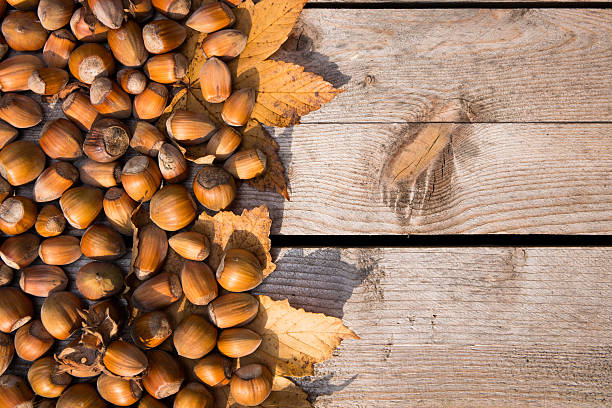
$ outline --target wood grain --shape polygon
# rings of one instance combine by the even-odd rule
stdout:
[[[381,173],[389,160],[419,125],[321,125],[307,124],[291,129],[275,129],[275,136],[281,146],[281,157],[288,171],[291,202],[286,202],[275,195],[257,192],[246,186],[240,188],[235,208],[250,207],[263,203],[270,207],[274,234],[486,234],[490,233],[607,234],[612,232],[612,124],[462,124],[451,134],[451,142],[415,181],[394,184],[381,180]]]
[[[460,407],[491,406],[608,406],[612,395],[612,343],[609,335],[612,329],[612,248],[479,248],[343,249],[325,248],[321,249],[283,249],[278,256],[277,269],[257,291],[279,298],[288,296],[291,305],[339,317],[363,339],[344,341],[333,359],[317,366],[317,376],[299,381],[316,399],[315,408],[439,406]]]
[[[304,11],[301,22],[291,39],[275,57],[300,64],[347,91],[318,111],[302,118],[302,123],[399,122],[427,121],[433,104],[454,99],[466,101],[471,109],[474,122],[593,121],[611,121],[612,114],[612,11],[580,9],[525,9],[503,10],[454,9],[438,10],[337,10],[312,9]]]

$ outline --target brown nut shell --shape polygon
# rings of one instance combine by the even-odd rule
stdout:
[[[138,279],[143,280],[147,279],[158,271],[162,264],[167,254],[168,244],[166,232],[154,224],[150,223],[139,229],[137,239],[138,239],[137,248],[138,252],[134,261],[133,268],[134,273]]]
[[[196,261],[202,261],[208,257],[210,250],[210,242],[206,236],[197,232],[191,231],[186,231],[173,235],[168,241],[171,248],[181,256],[186,259]]]
[[[230,8],[224,2],[215,2],[203,5],[193,12],[185,23],[185,25],[199,32],[208,34],[230,26],[234,23],[236,19],[234,14]]]
[[[147,392],[157,399],[161,399],[177,393],[181,387],[185,377],[184,372],[176,357],[170,354],[160,350],[152,350],[147,353],[149,364],[148,369],[143,377],[142,381],[143,385]]]
[[[102,191],[98,188],[87,186],[82,186],[68,189],[60,199],[60,206],[65,217],[69,224],[78,229],[85,229],[93,222],[102,210]]]
[[[128,118],[132,112],[131,100],[129,96],[117,83],[106,77],[99,77],[93,80],[90,89],[90,101],[92,105],[100,114],[114,118],[123,119]],[[94,124],[94,128],[98,124]]]
[[[93,106],[90,101],[88,96],[79,91],[77,91],[70,94],[64,101],[62,105],[62,110],[67,117],[83,130],[90,130],[93,124],[101,115]]]
[[[246,324],[254,319],[257,314],[259,307],[259,302],[255,297],[247,293],[228,293],[217,298],[208,305],[208,311],[211,322],[220,328],[227,328]]]
[[[263,269],[258,259],[252,252],[238,248],[234,248],[226,251],[223,256],[216,272],[216,277],[220,286],[229,291],[234,292],[244,292],[255,288],[263,281]]]
[[[126,246],[120,234],[112,228],[101,224],[94,224],[88,228],[82,236],[80,245],[82,253],[89,258],[102,261],[114,260],[123,256],[126,251]]]
[[[7,333],[13,332],[31,320],[33,315],[33,308],[31,300],[19,289],[11,287],[0,287],[0,332]]]
[[[183,155],[176,146],[170,143],[164,143],[161,147],[158,154],[158,165],[163,178],[170,183],[178,183],[184,181],[187,177],[189,173],[189,168]]]
[[[6,3],[7,3],[13,7],[18,10],[35,10],[39,2],[39,0],[6,0]],[[6,8],[6,4],[4,4],[5,5],[1,7],[4,9]],[[5,13],[0,13],[3,14]]]
[[[75,5],[74,1],[70,0],[39,0],[37,13],[41,24],[45,29],[51,31],[60,29],[68,24],[72,16]]]
[[[245,180],[254,178],[264,173],[267,167],[267,157],[263,152],[258,149],[249,149],[247,150],[242,150],[235,153],[224,163],[224,168],[236,178]]]
[[[54,205],[48,204],[42,208],[37,217],[35,224],[35,228],[38,234],[44,237],[53,237],[61,234],[64,230],[66,225],[66,221],[61,210]]]
[[[129,146],[129,142],[130,132],[128,127],[119,120],[111,118],[106,118],[96,121],[84,140],[83,147],[84,153],[92,160],[105,163],[115,161],[125,153]]]
[[[2,262],[0,262],[0,286],[4,286],[10,284],[13,279],[14,274],[12,269]]]
[[[130,146],[140,153],[152,157],[156,157],[161,147],[167,139],[154,125],[144,121],[138,121],[135,126],[132,138],[131,137]]]
[[[0,247],[0,256],[5,264],[14,269],[22,269],[29,265],[35,260],[38,255],[39,239],[35,234],[26,233],[7,238]]]
[[[258,333],[246,328],[229,328],[221,331],[217,344],[217,346],[220,352],[225,355],[232,358],[242,358],[255,352],[261,344],[262,338]]]
[[[191,0],[153,0],[152,5],[162,14],[172,19],[176,20],[180,20],[186,17],[190,10],[191,6]]]
[[[28,371],[27,378],[33,390],[37,395],[48,398],[54,398],[59,397],[71,382],[71,376],[65,372],[61,372],[58,364],[53,357],[43,357],[32,364]]]
[[[9,374],[0,375],[0,406],[4,407],[31,408],[34,406],[34,394],[23,378]]]
[[[34,11],[16,11],[5,16],[2,22],[1,29],[5,39],[10,48],[16,51],[36,51],[42,49],[47,39],[48,34],[39,21],[38,17]]]
[[[80,293],[88,300],[98,300],[119,293],[123,287],[123,275],[119,267],[111,263],[103,262],[90,262],[79,269],[76,275],[76,286]]]
[[[64,340],[81,327],[82,318],[80,313],[82,305],[78,297],[74,293],[61,291],[49,294],[42,306],[41,311],[41,320],[44,327],[53,337],[60,340]]]
[[[133,233],[133,224],[131,220],[132,212],[137,208],[137,203],[129,197],[123,189],[116,187],[111,188],[105,193],[103,203],[104,212],[107,218],[114,228],[122,234],[131,236]]]
[[[172,333],[172,327],[167,315],[161,311],[153,311],[139,316],[134,320],[131,331],[131,337],[135,344],[144,349],[155,348],[164,342]],[[152,364],[151,359],[149,356],[149,363]]]
[[[87,43],[76,48],[70,55],[68,64],[70,72],[78,80],[87,84],[92,84],[95,78],[102,76],[109,76],[113,74],[115,70],[115,65],[114,60],[110,52],[100,45],[93,43]]]
[[[252,88],[242,88],[232,93],[225,101],[222,108],[221,115],[225,123],[231,126],[242,126],[246,124],[250,117],[254,108],[256,100],[256,91]]]
[[[114,187],[121,182],[120,176],[121,172],[121,163],[117,161],[113,162],[99,162],[86,158],[76,163],[78,168],[81,182],[95,187],[106,188]]]
[[[235,197],[236,191],[236,185],[233,176],[222,168],[212,165],[204,165],[197,174],[193,182],[193,191],[196,198],[200,203],[210,210],[217,211],[223,210],[231,204]]]
[[[141,28],[139,24],[132,20],[127,20],[119,28],[110,30],[107,37],[108,44],[115,58],[123,65],[129,67],[137,67],[143,65],[147,59],[148,55],[144,45]]]
[[[48,265],[66,265],[74,262],[80,258],[81,252],[78,238],[73,236],[62,235],[46,239],[41,242],[38,251],[39,256],[44,263]]]
[[[83,153],[81,146],[84,139],[78,127],[72,122],[64,118],[60,118],[48,121],[44,125],[40,133],[39,144],[46,155],[53,159],[66,160],[73,160],[81,157]]]
[[[31,228],[35,223],[38,210],[34,202],[28,198],[19,196],[6,198],[0,205],[0,230],[7,235],[14,235],[21,234]]]
[[[145,281],[137,287],[132,296],[132,299],[137,308],[147,311],[151,311],[164,308],[179,300],[182,295],[182,289],[178,277],[175,275],[167,272],[163,272]]]
[[[19,281],[20,287],[24,292],[33,296],[42,297],[46,297],[51,293],[58,291],[62,291],[67,287],[68,279],[65,273],[60,267],[51,265],[35,265],[24,268]]]
[[[213,103],[219,103],[223,102],[231,95],[232,89],[232,84],[230,70],[224,62],[215,57],[210,57],[202,66],[200,72],[200,85],[203,98],[208,102]]]
[[[187,384],[176,396],[173,408],[190,408],[194,407],[203,408],[213,408],[214,402],[213,395],[208,391],[204,385],[193,382]]]
[[[225,160],[233,154],[240,145],[242,141],[241,135],[234,128],[227,126],[222,126],[210,139],[207,144],[207,154],[214,155],[217,160]]]
[[[199,315],[194,314],[186,317],[181,321],[174,331],[173,336],[173,343],[177,353],[181,356],[192,359],[197,359],[202,357],[212,351],[215,346],[217,338],[217,329],[212,325],[203,317]]]
[[[37,69],[45,67],[43,61],[38,57],[34,55],[24,54],[20,54],[8,58],[0,63],[0,89],[4,92],[24,91],[29,89],[28,84],[28,80],[32,72]]]
[[[230,359],[217,353],[212,353],[199,360],[193,369],[194,373],[200,381],[211,387],[222,387],[229,384],[233,373],[234,365]]]
[[[65,162],[56,162],[43,171],[38,177],[34,185],[33,192],[34,199],[38,202],[45,202],[52,201],[62,196],[64,192],[74,185],[74,184],[78,179],[78,171],[72,164]]]
[[[129,94],[137,95],[143,92],[147,85],[147,79],[144,74],[140,71],[136,69],[130,68],[124,68],[117,73],[117,80],[122,89]]]
[[[153,81],[164,84],[171,84],[179,81],[186,75],[188,67],[188,62],[185,56],[180,53],[166,53],[159,55],[155,55],[148,59],[144,67],[144,71],[148,78]]]
[[[169,136],[181,144],[188,145],[194,145],[202,143],[208,140],[216,130],[214,123],[205,115],[201,113],[177,109],[169,116],[166,122],[166,128]]]
[[[197,207],[187,188],[178,184],[169,184],[160,189],[152,198],[150,204],[150,218],[159,227],[167,231],[175,231],[185,227],[195,219]]]
[[[166,53],[180,46],[186,40],[186,30],[184,26],[171,20],[164,19],[153,21],[145,25],[142,32],[144,41],[145,48],[151,53],[156,54],[161,54]]]
[[[71,32],[66,29],[59,29],[59,30],[52,32],[49,36],[43,48],[43,59],[48,67],[65,68],[68,64],[70,53],[73,51],[77,44],[77,40]]]
[[[169,94],[167,89],[164,85],[154,82],[149,82],[143,92],[134,97],[133,106],[134,116],[141,120],[154,120],[161,116],[165,109],[167,104]]]
[[[218,296],[218,288],[212,271],[206,263],[186,260],[183,264],[180,274],[183,291],[188,300],[195,305],[207,305]]]
[[[142,390],[138,381],[111,376],[103,373],[97,378],[97,390],[101,397],[108,402],[117,406],[129,406],[137,402],[142,395]]]
[[[28,86],[31,91],[41,95],[54,95],[63,89],[68,82],[69,78],[68,72],[59,68],[50,67],[48,68],[41,68],[34,70],[28,80]]]
[[[120,340],[115,340],[107,348],[102,359],[104,365],[111,373],[121,376],[128,377],[132,377],[141,373],[147,368],[148,360],[144,353],[134,345]]]
[[[122,170],[121,179],[123,187],[130,197],[136,201],[146,201],[150,200],[160,186],[162,177],[157,164],[150,158],[146,156],[135,156],[127,161]]]
[[[258,405],[265,401],[270,394],[272,389],[273,377],[268,368],[260,364],[251,364],[242,367],[235,372],[230,384],[230,392],[235,401],[242,405],[253,406]]]
[[[56,408],[106,408],[107,406],[102,399],[101,399],[93,386],[87,383],[79,383],[67,388],[57,401]]]
[[[0,121],[0,150],[9,143],[15,140],[19,135],[19,133],[17,129],[7,123]]]
[[[229,60],[238,56],[245,48],[247,41],[247,36],[238,30],[230,29],[225,29],[208,35],[201,43],[201,48],[204,54],[207,58],[214,57],[218,57],[224,60]]]
[[[42,109],[40,105],[31,98],[25,95],[11,93],[7,93],[0,97],[0,118],[11,125],[17,128],[27,128],[35,126],[42,121]],[[31,143],[24,141],[16,141],[18,142]]]
[[[18,356],[23,359],[29,361],[34,361],[42,356],[51,348],[54,343],[54,339],[47,331],[40,320],[33,320],[17,330],[15,334],[15,350]]]
[[[82,7],[74,11],[70,21],[70,27],[77,40],[85,42],[101,42],[106,41],[109,28],[100,23],[95,17],[92,12],[85,7]]]
[[[10,365],[13,359],[15,352],[15,350],[12,337],[4,333],[0,333],[0,375],[1,377]]]
[[[112,29],[119,29],[124,19],[124,10],[122,0],[87,0],[87,4],[97,19],[104,25]]]

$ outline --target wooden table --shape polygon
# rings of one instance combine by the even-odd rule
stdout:
[[[342,318],[362,339],[345,341],[332,360],[317,366],[317,377],[300,381],[319,408],[345,407],[611,406],[612,397],[612,248],[585,246],[576,234],[610,234],[612,227],[612,11],[603,9],[571,8],[513,8],[497,9],[455,8],[440,3],[438,9],[411,3],[357,3],[312,3],[279,57],[302,64],[347,91],[293,129],[274,129],[289,176],[291,202],[243,187],[236,208],[265,203],[271,210],[275,243],[297,242],[314,247],[323,240],[334,248],[283,248],[277,255],[278,269],[259,290],[276,298],[288,296],[292,305]],[[458,100],[470,115],[455,126],[448,143],[416,180],[397,186],[382,177],[388,161],[424,126],[430,126],[437,106]],[[434,247],[414,247],[408,234],[446,235],[429,241]],[[472,238],[470,234],[525,234],[514,238],[517,246],[499,246],[499,235]],[[376,246],[367,248],[339,248],[359,244]],[[541,240],[529,234],[549,234]]]
[[[438,4],[358,2],[340,1],[310,3],[294,33],[277,57],[301,64],[346,91],[293,129],[272,129],[289,177],[291,201],[242,186],[234,210],[266,204],[271,210],[277,269],[258,290],[275,298],[289,298],[292,305],[342,318],[362,339],[345,341],[331,360],[317,366],[316,377],[299,380],[319,408],[531,406],[610,406],[612,402],[612,253],[603,236],[612,233],[612,11],[604,9],[571,7],[529,8],[478,9],[478,2]],[[426,126],[453,126],[447,142],[421,165],[423,171],[416,179],[396,184],[383,177],[387,164]],[[438,120],[437,109],[450,103],[461,105],[464,115],[453,121]],[[581,234],[600,234],[599,246],[584,246]],[[514,234],[512,247],[496,234]],[[425,240],[405,236],[426,235],[429,246],[414,245]],[[67,269],[72,275],[86,260],[81,260]],[[57,109],[45,112],[48,118],[57,115]],[[38,138],[34,129],[25,138]]]

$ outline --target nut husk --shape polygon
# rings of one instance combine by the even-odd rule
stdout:
[[[76,275],[76,286],[80,293],[88,300],[97,300],[114,295],[120,292],[123,287],[123,275],[118,266],[111,263],[103,262],[90,262],[79,269]]]
[[[230,29],[225,29],[208,35],[201,43],[201,48],[204,54],[207,58],[214,57],[218,57],[226,61],[236,57],[244,50],[247,42],[247,36],[238,30]]]
[[[38,250],[38,255],[45,264],[50,265],[66,265],[76,261],[81,257],[81,252],[78,238],[73,236],[61,235],[54,237],[45,239],[41,243]]]
[[[150,350],[147,354],[149,366],[142,380],[143,385],[149,394],[151,394],[154,398],[159,399],[165,398],[178,392],[185,378],[183,370],[178,362],[176,357],[160,350]]]
[[[33,192],[34,199],[38,202],[45,202],[52,201],[62,196],[64,192],[74,185],[78,178],[78,171],[72,164],[65,162],[56,162],[43,171],[38,177],[34,185]]]
[[[15,334],[15,350],[18,356],[23,359],[29,361],[35,361],[46,353],[54,344],[54,339],[47,331],[40,320],[33,320],[17,330]]]
[[[43,48],[43,61],[50,67],[61,68],[65,68],[68,64],[70,54],[77,44],[76,38],[66,29],[60,29],[50,34]]]
[[[0,287],[0,332],[7,333],[13,332],[31,320],[33,315],[33,308],[31,300],[19,289],[12,287]]]
[[[138,121],[135,126],[132,138],[130,142],[130,146],[140,153],[152,157],[157,157],[160,147],[166,142],[166,137],[153,125],[144,121]]]
[[[16,269],[24,268],[33,262],[38,255],[39,238],[33,234],[27,233],[7,238],[0,247],[0,256],[3,262],[10,267]]]
[[[82,129],[87,130],[91,129],[94,122],[100,117],[100,113],[94,108],[90,101],[88,96],[79,91],[77,91],[70,94],[64,101],[62,105],[62,109],[65,115]]]
[[[72,386],[66,390],[57,401],[56,408],[106,408],[106,404],[104,402],[98,395],[94,387],[87,383],[80,383]]]
[[[102,209],[102,191],[98,188],[87,186],[81,186],[72,188],[66,191],[60,199],[60,206],[67,221],[74,227],[80,229],[85,229],[94,221]]]
[[[92,84],[95,78],[102,76],[109,76],[113,74],[115,70],[115,66],[114,59],[109,51],[105,48],[98,44],[92,43],[87,43],[76,48],[70,55],[68,64],[70,72],[78,80],[87,84]]]
[[[122,170],[121,179],[123,187],[130,197],[136,201],[146,201],[150,200],[160,186],[162,177],[157,164],[150,158],[146,156],[135,156],[127,161]]]
[[[193,200],[190,193],[184,186],[177,184],[168,184],[158,191],[152,198],[150,204],[150,218],[159,227],[167,231],[175,231],[185,227],[195,219],[197,206]]]
[[[0,204],[0,230],[8,235],[14,235],[21,234],[31,228],[35,224],[37,213],[37,208],[34,202],[28,198],[19,196],[14,196],[6,199]]]
[[[137,67],[143,65],[147,59],[148,55],[144,45],[141,28],[139,24],[132,20],[127,20],[119,28],[110,30],[107,39],[109,46],[115,58],[123,65],[129,67]]]
[[[12,186],[18,186],[29,183],[38,177],[44,169],[45,161],[45,155],[37,144],[28,141],[18,140],[5,146],[0,152],[0,175],[8,181]]]
[[[97,187],[107,188],[115,186],[121,182],[120,177],[122,167],[120,162],[98,162],[87,158],[77,162],[81,183],[88,184]]]
[[[247,150],[242,150],[235,153],[224,163],[224,168],[236,178],[245,180],[254,178],[264,173],[267,167],[267,158],[265,154],[258,149],[249,149]]]
[[[11,125],[17,128],[27,128],[35,126],[42,121],[42,109],[40,105],[30,97],[23,95],[11,93],[7,93],[0,97],[0,118]]]
[[[186,30],[184,26],[171,20],[163,19],[152,21],[144,26],[142,32],[145,47],[150,53],[157,54],[161,54],[166,53],[180,46],[186,38]]]
[[[134,116],[139,119],[144,120],[153,120],[158,118],[163,113],[167,103],[169,94],[167,89],[164,85],[154,82],[149,82],[143,92],[134,97],[133,106]]]
[[[218,288],[212,270],[205,263],[187,260],[183,264],[180,274],[183,291],[188,300],[195,305],[207,305],[218,296]]]
[[[134,321],[131,330],[131,337],[135,344],[144,349],[155,348],[164,342],[172,333],[172,328],[167,315],[161,311],[155,311],[139,315]],[[150,356],[149,358],[150,365],[152,363]]]
[[[43,151],[50,157],[54,159],[67,160],[73,160],[82,156],[82,151],[81,146],[83,142],[83,137],[78,127],[72,122],[64,118],[60,118],[48,121],[44,125],[40,133],[39,144]]]
[[[120,234],[112,228],[101,224],[94,224],[88,228],[81,238],[81,250],[83,254],[89,258],[102,261],[105,261],[118,259],[124,255],[126,251],[126,246]]]
[[[132,300],[137,308],[147,311],[151,311],[164,308],[179,300],[182,295],[182,289],[179,280],[177,276],[168,272],[163,272],[145,281],[133,291]]]
[[[201,113],[177,109],[169,116],[166,122],[167,131],[169,136],[181,144],[188,145],[194,145],[202,143],[208,140],[212,135],[216,128],[212,121],[205,115]]]
[[[229,384],[232,376],[234,365],[232,360],[217,353],[212,353],[199,360],[193,369],[194,373],[198,378],[201,381],[211,387],[222,387]]]
[[[46,297],[51,293],[58,291],[62,291],[67,287],[68,279],[65,273],[60,267],[51,265],[35,265],[24,268],[19,281],[20,287],[24,292],[33,296],[42,297]]]
[[[164,143],[159,151],[158,158],[158,163],[160,171],[164,179],[170,183],[178,183],[184,181],[187,177],[189,173],[189,168],[183,155],[172,143]]]
[[[203,317],[199,315],[193,314],[184,318],[175,329],[173,335],[173,343],[177,353],[181,356],[192,359],[197,359],[202,357],[212,351],[215,346],[217,338],[217,329],[212,325]]]
[[[177,395],[173,407],[176,408],[190,408],[194,407],[205,408],[213,408],[214,403],[214,399],[211,393],[206,388],[204,385],[193,382],[187,384]]]
[[[186,75],[188,67],[188,62],[185,56],[180,53],[167,53],[159,55],[155,55],[148,59],[144,67],[144,71],[150,80],[164,84],[171,84],[179,81]]]
[[[35,228],[38,234],[44,237],[53,237],[61,234],[64,230],[66,225],[66,221],[61,210],[54,205],[48,204],[42,208],[37,217],[35,224]]]
[[[270,394],[272,389],[273,377],[268,368],[260,364],[251,364],[242,367],[235,372],[230,384],[230,392],[235,401],[242,405],[253,406],[258,405],[265,401]]]
[[[170,247],[185,259],[196,261],[202,261],[208,257],[210,250],[210,242],[206,236],[197,232],[191,231],[186,231],[173,235],[168,241]]]
[[[114,374],[125,377],[132,377],[141,373],[147,368],[148,360],[144,353],[134,345],[117,339],[110,344],[105,351],[102,360],[104,365],[108,370]]]
[[[101,397],[112,404],[119,406],[129,406],[137,402],[142,395],[142,390],[139,383],[134,380],[128,380],[108,375],[103,373],[97,378],[97,390]]]
[[[245,328],[229,328],[221,331],[217,344],[219,351],[225,355],[232,358],[240,358],[251,354],[257,350],[262,341],[262,337],[252,330]]]
[[[255,255],[249,251],[238,248],[234,248],[226,251],[221,260],[216,272],[216,277],[220,286],[229,291],[234,292],[244,292],[255,288],[263,281],[263,269],[259,261]]]
[[[71,381],[71,377],[69,374],[61,372],[57,363],[53,357],[43,357],[32,364],[28,371],[27,378],[33,390],[37,395],[48,398],[55,398],[60,396],[69,385]]]
[[[2,34],[4,35],[6,41],[10,48],[16,51],[36,51],[42,49],[47,39],[48,34],[39,21],[38,17],[34,11],[16,11],[4,17],[1,27]]]
[[[259,307],[259,302],[255,297],[247,293],[228,293],[213,300],[208,306],[208,312],[211,322],[220,328],[227,328],[246,324],[253,320],[257,314]]]
[[[80,313],[81,311],[81,302],[77,296],[70,292],[60,291],[51,293],[44,302],[41,309],[41,320],[44,327],[53,337],[60,340],[64,340],[71,336],[77,329],[81,327],[82,318]]]
[[[122,234],[132,236],[134,227],[131,218],[132,212],[137,208],[137,203],[129,197],[123,189],[116,187],[111,188],[105,193],[103,203],[104,212],[107,218],[114,228]]]
[[[236,19],[231,9],[224,2],[215,2],[203,5],[193,12],[184,24],[198,32],[209,34],[232,25]]]
[[[168,243],[165,231],[154,224],[150,223],[139,229],[138,234],[137,253],[133,265],[133,269],[134,273],[139,280],[143,280],[147,279],[158,271],[162,264],[166,256],[168,247]]]
[[[92,83],[90,89],[90,101],[92,105],[99,113],[103,115],[121,119],[128,118],[132,112],[131,100],[128,94],[124,92],[122,88],[117,83],[106,77],[97,77]],[[97,123],[92,126],[96,129]]]
[[[236,191],[236,185],[233,176],[222,168],[212,165],[204,165],[197,174],[193,182],[193,191],[196,198],[199,202],[207,208],[214,211],[219,211],[224,209],[229,206],[235,197]]]
[[[256,91],[252,88],[243,88],[233,92],[225,101],[222,108],[221,115],[225,123],[231,126],[242,126],[246,124],[250,117],[254,108],[256,100]]]
[[[44,63],[40,58],[34,55],[24,54],[20,54],[8,58],[0,63],[0,89],[4,92],[23,91],[29,89],[28,84],[28,79],[33,71],[39,68],[44,68]]]

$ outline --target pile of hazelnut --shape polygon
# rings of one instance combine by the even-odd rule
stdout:
[[[237,367],[237,359],[254,353],[263,341],[260,335],[243,326],[254,320],[260,303],[249,292],[263,280],[263,266],[255,254],[243,248],[226,249],[216,272],[206,262],[212,246],[205,235],[188,229],[200,210],[192,194],[206,210],[219,211],[228,207],[236,196],[236,181],[260,176],[266,169],[266,156],[258,149],[241,149],[241,127],[247,123],[255,103],[254,89],[233,90],[227,61],[240,55],[248,40],[242,32],[230,28],[236,19],[231,4],[216,2],[203,5],[190,14],[191,0],[86,0],[82,4],[69,0],[0,0],[0,93],[0,259],[0,408],[137,406],[142,407],[213,407],[212,387],[228,386],[234,400],[243,405],[259,405],[269,396],[272,386],[272,372],[261,363]],[[164,133],[151,123],[162,115],[172,94],[167,88],[185,77],[189,61],[177,50],[186,40],[189,29],[208,34],[199,45],[205,58],[200,74],[201,95],[209,103],[222,103],[221,116],[225,124],[219,127],[203,113],[177,109],[166,119]],[[139,312],[129,320],[125,301],[119,297],[125,290],[125,273],[115,262],[128,253],[124,237],[135,234],[135,256],[131,264],[136,283],[129,299]],[[189,146],[198,146],[216,160],[199,168],[188,189],[184,184],[191,170],[183,152]],[[43,121],[43,110],[34,94],[64,98],[61,106],[65,117]],[[207,310],[207,315],[190,314],[175,322],[168,309],[182,298]],[[69,280],[63,268],[84,256],[90,259],[76,273],[74,292],[69,291]],[[7,373],[16,355],[30,364],[26,378]],[[19,139],[20,130],[42,124],[37,142]],[[136,227],[132,218],[139,205],[150,208],[148,222]],[[176,273],[164,269],[170,247],[181,259]],[[32,297],[45,298],[39,311]]]

